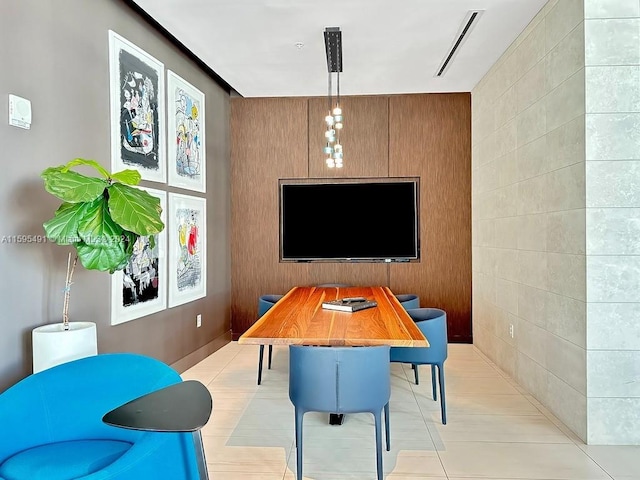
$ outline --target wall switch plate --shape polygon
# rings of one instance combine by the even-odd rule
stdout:
[[[32,119],[31,108],[31,102],[24,98],[11,94],[9,94],[9,125],[25,129],[30,129]]]
[[[514,338],[514,328],[513,324],[510,324],[509,327],[509,334],[511,338]]]
[[[200,314],[198,314],[196,318],[196,324],[197,328],[201,327],[202,323],[202,315]]]

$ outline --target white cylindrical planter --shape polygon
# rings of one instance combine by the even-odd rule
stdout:
[[[32,331],[33,351],[33,374],[62,363],[97,354],[97,335],[96,324],[92,322],[69,322],[69,330],[64,330],[63,323],[50,324],[37,327]]]

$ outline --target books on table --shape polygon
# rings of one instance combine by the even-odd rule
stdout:
[[[376,301],[368,300],[363,297],[349,297],[345,298],[328,301],[322,303],[322,308],[325,309],[349,312],[353,312],[378,306]]]

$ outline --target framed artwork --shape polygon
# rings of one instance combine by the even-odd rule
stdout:
[[[167,148],[168,160],[168,181],[169,185],[201,192],[206,192],[205,103],[205,94],[168,69],[167,74],[168,108],[167,127],[168,144]]]
[[[111,277],[111,326],[127,322],[166,309],[167,305],[167,257],[166,253],[167,231],[167,194],[163,191],[148,188],[138,187],[159,198],[162,209],[161,218],[165,225],[165,229],[158,234],[140,237],[133,246],[133,254],[128,264],[123,270],[114,272]]]
[[[207,244],[206,225],[206,199],[192,196],[173,193],[169,193],[168,229],[168,240],[169,260],[168,264],[169,288],[169,307],[173,307],[204,297],[206,293],[206,248]]]
[[[164,87],[164,65],[160,62],[110,29],[109,35],[111,125],[111,167],[114,172],[128,168],[135,168],[141,173],[142,179],[157,182],[166,182]]]

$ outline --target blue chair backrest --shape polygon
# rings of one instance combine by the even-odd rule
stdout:
[[[444,310],[433,308],[420,308],[407,310],[407,312],[427,339],[429,343],[430,347],[396,347],[391,349],[391,359],[396,362],[417,363],[431,364],[444,362],[447,358],[448,354],[447,343],[448,345],[446,314]]]
[[[335,413],[378,412],[390,401],[390,377],[389,346],[357,347],[319,347],[290,345],[290,370],[289,395],[293,404],[304,411],[314,411]]]
[[[259,297],[258,310],[258,318],[262,317],[269,309],[283,297],[283,295],[266,294]]]
[[[414,294],[400,294],[395,296],[405,309],[405,310],[414,309],[420,308],[420,303],[419,296]]]

